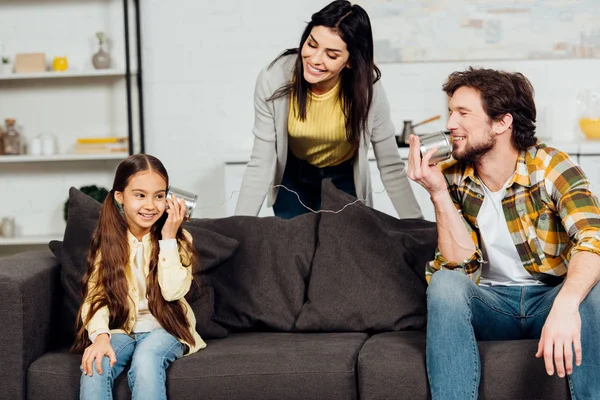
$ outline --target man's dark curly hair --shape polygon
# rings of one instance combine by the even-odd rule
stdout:
[[[451,73],[442,88],[447,95],[451,97],[458,88],[465,86],[477,90],[480,94],[483,108],[491,121],[501,120],[504,115],[511,114],[513,118],[512,128],[513,128],[512,142],[517,149],[523,150],[537,143],[535,133],[536,109],[534,101],[534,90],[530,81],[522,73],[510,73],[498,70],[469,67],[467,71],[459,71]]]

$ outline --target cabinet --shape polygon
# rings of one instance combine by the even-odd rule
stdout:
[[[14,217],[16,224],[16,238],[0,237],[0,256],[36,246],[47,246],[48,240],[61,239],[64,231],[63,208],[70,186],[97,185],[110,189],[116,165],[130,154],[144,151],[143,102],[139,18],[139,0],[108,0],[97,2],[32,1],[8,2],[0,4],[2,19],[0,26],[1,51],[13,60],[16,53],[44,52],[49,68],[55,56],[67,56],[69,69],[63,72],[17,73],[0,73],[0,120],[15,118],[21,135],[25,154],[12,156],[0,155],[0,218],[7,216]],[[129,137],[129,146],[126,152],[98,154],[74,154],[76,139],[82,137]],[[55,139],[56,154],[44,156],[27,155],[29,142],[40,134],[52,135]],[[107,38],[106,48],[111,57],[110,69],[97,70],[92,67],[92,55],[99,49],[95,33],[102,30]]]
[[[600,155],[580,155],[578,159],[579,159],[579,164],[586,175],[591,184],[592,192],[598,196],[600,195]]]

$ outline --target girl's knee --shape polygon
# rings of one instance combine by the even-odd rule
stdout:
[[[103,379],[109,376],[111,368],[110,364],[110,360],[108,356],[104,356],[102,359],[101,363],[101,367],[102,373],[98,373],[97,364],[95,360],[92,364],[92,374],[90,375],[83,375],[83,369],[81,374],[85,377],[100,379]]]

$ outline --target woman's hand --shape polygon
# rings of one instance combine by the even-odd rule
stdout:
[[[110,338],[108,334],[99,334],[93,344],[85,349],[82,359],[81,367],[85,375],[93,376],[93,362],[96,361],[96,369],[99,374],[103,374],[102,367],[102,362],[104,355],[109,357],[111,368],[116,362],[116,356],[113,349],[110,344]]]
[[[184,199],[179,199],[173,194],[171,199],[166,199],[168,207],[166,211],[168,215],[168,217],[162,229],[162,240],[171,239],[175,239],[179,228],[185,218],[187,214],[187,207],[185,203]]]

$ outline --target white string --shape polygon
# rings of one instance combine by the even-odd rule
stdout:
[[[285,185],[280,184],[278,185],[272,185],[271,188],[276,188],[280,187],[296,195],[301,205],[310,212],[317,214],[322,213],[330,213],[337,214],[343,211],[348,207],[353,205],[359,202],[366,203],[366,199],[358,198],[351,202],[346,204],[338,210],[331,210],[327,209],[315,210],[311,208],[304,204],[300,198],[300,195],[295,191],[286,187]],[[215,206],[201,207],[196,207],[196,209],[201,210],[210,210],[220,208],[227,203],[233,199],[233,197],[236,193],[238,194],[244,192],[241,190],[235,190],[237,191],[232,191],[228,199]],[[385,188],[380,191],[376,191],[372,189],[367,193],[367,197],[369,193],[382,194],[387,190]]]

